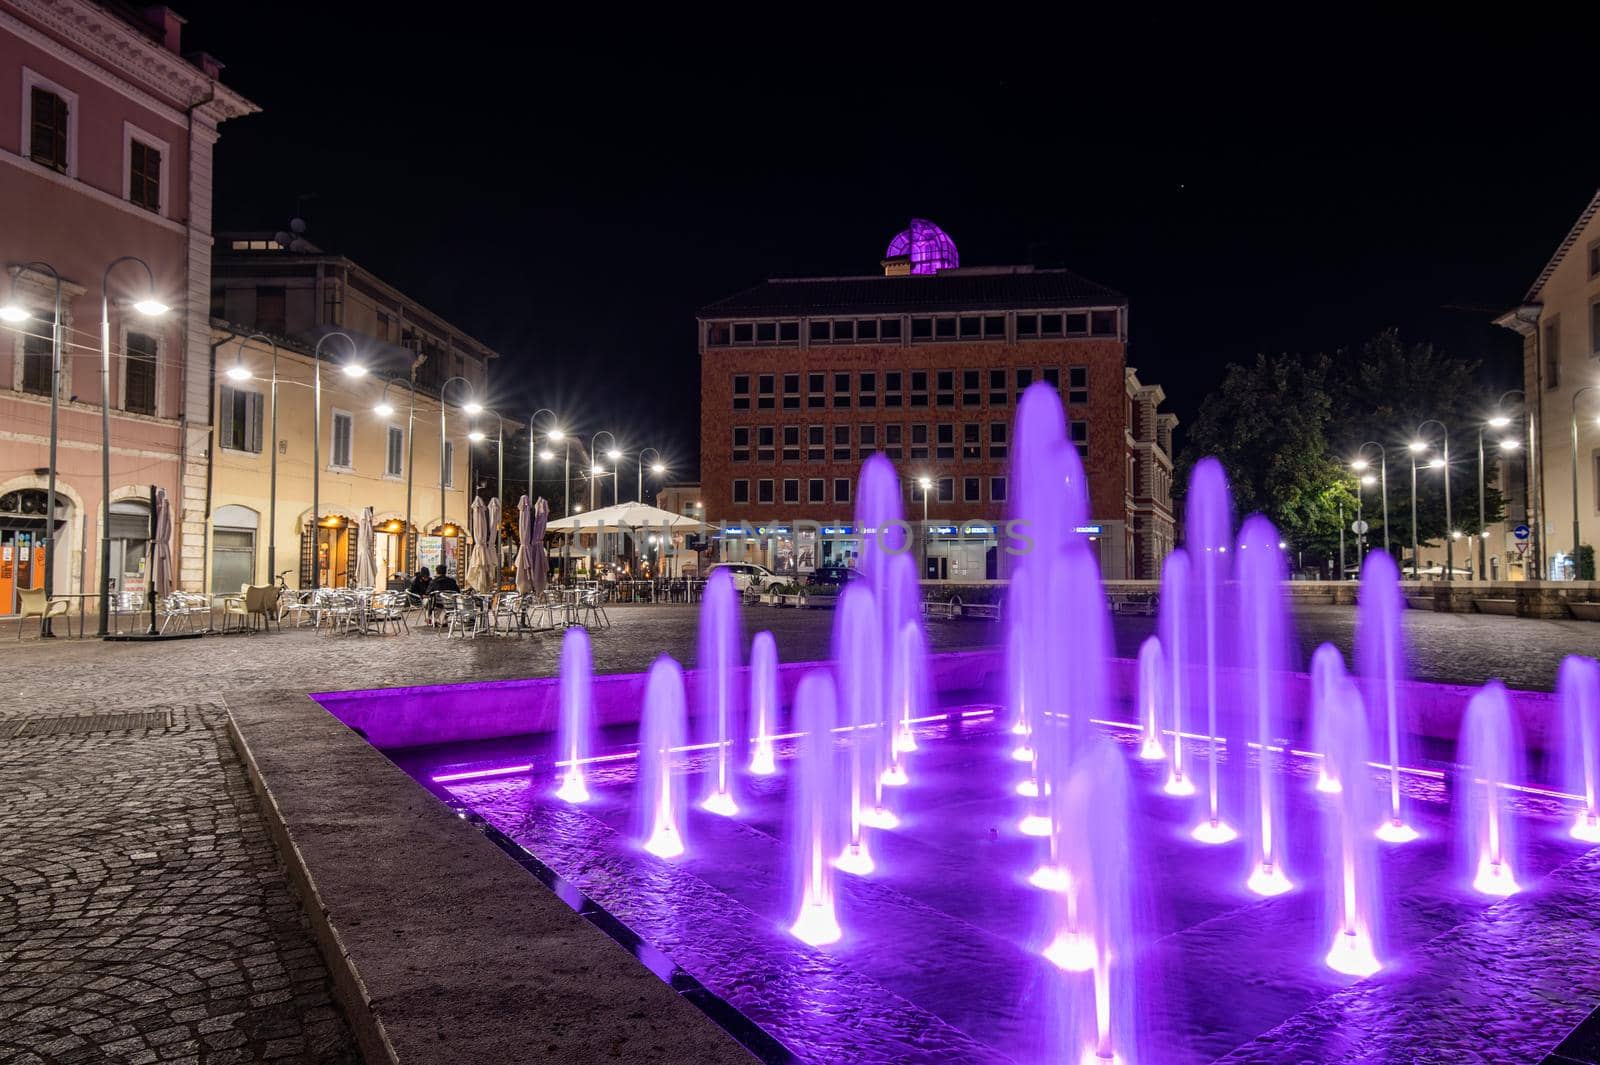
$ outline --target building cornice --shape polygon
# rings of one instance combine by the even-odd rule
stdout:
[[[73,50],[92,59],[102,69],[92,71],[171,120],[183,122],[182,111],[195,107],[212,124],[257,113],[259,107],[169,50],[143,36],[117,16],[87,0],[0,0],[7,7],[49,31],[44,35],[0,8],[0,26],[71,63]],[[63,49],[62,40],[72,47]]]
[[[1575,243],[1583,230],[1600,209],[1600,191],[1598,189],[1566,235],[1562,242],[1530,288],[1524,300],[1525,304],[1535,304],[1540,302],[1540,295],[1544,286]]]
[[[1533,334],[1537,328],[1542,311],[1542,304],[1536,302],[1524,304],[1509,311],[1494,319],[1492,323],[1515,332],[1525,337]]]

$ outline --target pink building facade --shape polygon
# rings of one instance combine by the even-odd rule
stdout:
[[[220,66],[206,54],[181,54],[182,18],[162,7],[131,15],[82,0],[0,0],[0,260],[6,268],[0,302],[23,307],[30,317],[0,324],[0,616],[15,611],[17,588],[42,587],[43,539],[50,529],[44,502],[49,462],[52,326],[57,295],[52,269],[61,277],[61,358],[53,594],[99,593],[101,537],[113,543],[110,579],[117,590],[140,592],[146,578],[148,499],[152,485],[165,489],[173,502],[178,587],[198,589],[204,585],[206,452],[210,436],[212,156],[221,123],[258,110],[218,81]],[[108,527],[101,473],[102,368],[100,326],[103,291],[110,304],[109,384],[111,489]],[[132,305],[150,296],[171,308],[153,319],[140,315]]]

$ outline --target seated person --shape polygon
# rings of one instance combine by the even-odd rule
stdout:
[[[438,574],[433,577],[428,586],[429,599],[428,620],[429,624],[433,624],[435,615],[439,610],[439,602],[438,597],[440,593],[456,593],[461,590],[459,585],[453,577],[441,566]]]
[[[430,572],[427,567],[421,567],[414,576],[407,589],[408,599],[411,605],[421,605],[424,596],[428,593],[430,581]]]

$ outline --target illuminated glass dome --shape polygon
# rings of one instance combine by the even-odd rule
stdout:
[[[933,222],[913,217],[908,227],[893,238],[888,246],[886,257],[908,256],[913,274],[933,274],[940,270],[959,267],[959,254],[955,243],[945,231]]]

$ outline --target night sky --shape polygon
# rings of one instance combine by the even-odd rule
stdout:
[[[597,9],[591,25],[526,4],[507,22],[488,5],[440,6],[423,18],[395,8],[292,3],[178,5],[190,20],[185,47],[209,49],[227,64],[223,79],[263,107],[264,114],[224,126],[216,182],[217,227],[278,230],[298,211],[317,245],[348,255],[501,352],[496,407],[509,413],[548,405],[589,430],[611,428],[629,447],[656,446],[692,475],[699,431],[695,309],[767,277],[875,273],[887,239],[913,214],[938,221],[958,242],[964,264],[1062,264],[1131,297],[1131,364],[1167,389],[1169,404],[1188,423],[1227,363],[1262,351],[1346,348],[1386,326],[1485,362],[1486,390],[1517,383],[1519,343],[1488,320],[1517,302],[1600,182],[1595,68],[1573,44],[1595,38],[1596,16],[1568,17],[1560,37],[1541,38],[1500,19],[1478,36],[1429,21],[1225,26],[1215,18],[1076,19],[1067,27],[936,25],[881,36],[854,22],[798,31],[750,22],[743,37],[683,22],[640,25],[624,8]]]

